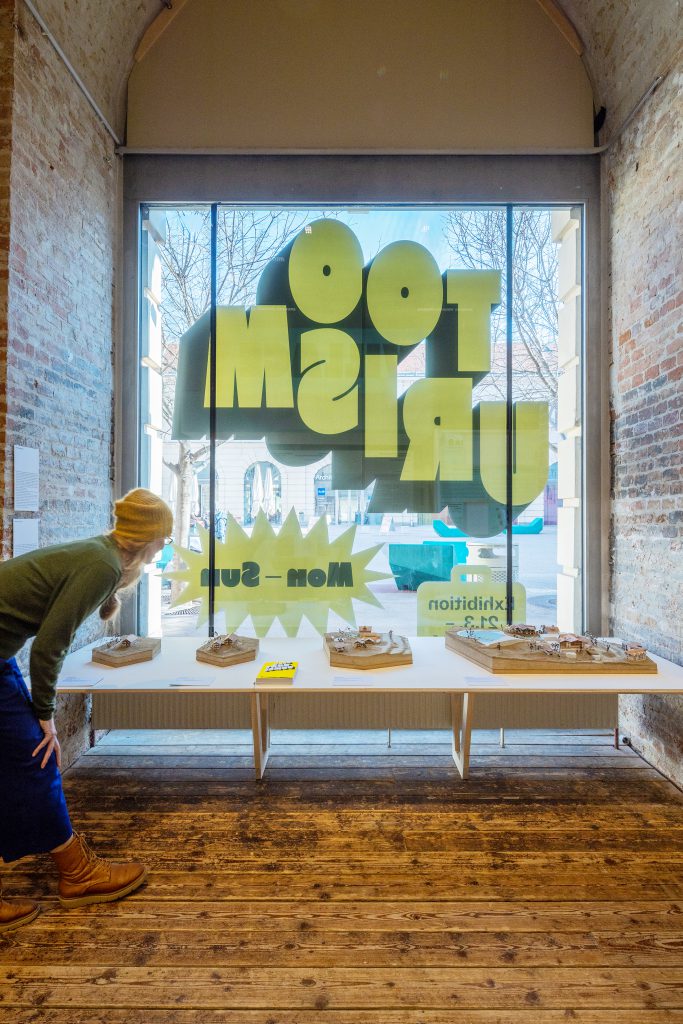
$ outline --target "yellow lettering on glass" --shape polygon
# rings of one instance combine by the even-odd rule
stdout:
[[[457,304],[458,317],[457,366],[459,372],[490,372],[491,366],[490,323],[491,313],[501,302],[501,271],[461,270],[448,270],[446,276],[446,299],[448,304]]]
[[[373,325],[382,337],[397,345],[414,345],[426,338],[433,330],[441,313],[443,302],[443,285],[437,264],[432,255],[422,246],[410,240],[388,244],[373,260],[367,279],[367,306]]]
[[[397,454],[397,355],[369,355],[365,359],[365,456],[369,458],[395,458]]]
[[[471,381],[466,379],[427,379],[416,381],[406,393],[403,408],[404,427],[409,438],[409,445],[401,475],[401,480],[435,480],[438,472],[441,480],[471,480],[473,472],[472,394]]]
[[[548,475],[548,442],[549,418],[547,402],[516,402],[513,411],[512,505],[524,505],[532,501],[544,489]],[[506,435],[506,404],[502,402],[481,402],[480,407],[480,471],[482,483],[490,496],[496,501],[502,504],[506,502],[506,461],[500,454],[505,451]]]
[[[302,333],[301,338],[301,364],[302,376],[298,391],[298,409],[302,420],[311,430],[323,434],[339,434],[354,428],[358,421],[358,397],[356,384],[360,366],[360,356],[357,344],[346,332],[332,328],[322,328]]]
[[[282,526],[275,532],[262,509],[258,512],[252,529],[248,535],[229,513],[224,542],[216,538],[214,578],[215,608],[224,610],[226,633],[235,632],[249,615],[256,636],[266,636],[277,618],[288,636],[297,636],[304,614],[319,633],[327,631],[329,613],[350,623],[356,623],[352,599],[378,607],[380,601],[368,585],[388,577],[387,573],[365,568],[382,548],[380,544],[358,550],[355,525],[333,538],[329,537],[327,519],[323,515],[304,536],[296,512],[291,508]],[[209,585],[211,578],[208,565],[209,533],[200,526],[198,530],[202,551],[176,547],[175,551],[186,568],[171,570],[166,577],[185,585],[173,605],[199,601],[199,624],[206,622],[209,612]]]
[[[507,621],[507,592],[505,583],[492,582],[490,566],[475,566],[457,565],[451,571],[450,582],[425,582],[420,584],[417,590],[417,636],[443,636],[447,628],[501,629]],[[526,591],[522,584],[514,582],[512,588],[511,614],[514,621],[526,621]]]
[[[294,243],[289,258],[289,283],[293,299],[299,310],[308,318],[318,323],[326,324],[337,323],[349,315],[357,305],[361,297],[363,256],[360,244],[350,228],[336,220],[320,220],[313,223],[300,233]]]
[[[260,408],[263,403],[264,385],[266,406],[274,408],[292,408],[294,404],[291,378],[289,340],[286,306],[253,306],[248,320],[244,307],[218,307],[216,311],[216,338],[217,360],[216,373],[217,407],[233,408],[235,385],[237,390],[237,407],[242,408]],[[207,367],[204,406],[210,406],[210,367],[207,360]]]

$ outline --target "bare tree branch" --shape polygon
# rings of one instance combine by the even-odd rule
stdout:
[[[512,271],[513,275],[513,386],[515,399],[548,400],[551,412],[551,423],[555,421],[557,396],[557,251],[552,239],[550,211],[533,208],[516,209],[514,214]],[[454,210],[447,215],[444,234],[452,254],[454,268],[473,269],[500,269],[505,277],[506,257],[506,218],[503,209]],[[505,321],[503,303],[492,317],[492,369],[488,377],[476,387],[476,398],[499,396],[503,398],[506,392]]]
[[[163,463],[176,478],[176,540],[183,546],[188,545],[193,499],[193,482],[197,469],[208,457],[210,445],[206,442],[173,441],[171,437],[180,340],[184,334],[209,308],[211,280],[210,251],[210,208],[170,208],[166,213],[166,229],[164,241],[159,246],[162,274],[160,305],[161,314]],[[271,209],[219,208],[217,228],[217,298],[219,304],[247,307],[254,303],[259,279],[266,265],[310,219],[304,211]]]

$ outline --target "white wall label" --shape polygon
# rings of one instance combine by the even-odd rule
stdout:
[[[14,445],[14,511],[39,511],[39,453],[38,449]]]
[[[39,533],[40,519],[18,518],[13,518],[13,558],[39,548]]]

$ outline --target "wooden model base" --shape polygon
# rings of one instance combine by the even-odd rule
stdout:
[[[497,645],[487,646],[473,639],[458,635],[458,630],[452,629],[445,632],[446,647],[495,674],[513,673],[564,674],[657,674],[657,664],[647,657],[637,661],[627,659],[622,649],[615,644],[608,645],[601,641],[598,646],[599,654],[596,658],[583,651],[578,651],[573,658],[563,651],[558,654],[550,654],[532,649],[530,640],[510,638]]]
[[[158,638],[137,637],[132,635],[123,637],[115,638],[92,650],[92,661],[112,667],[118,667],[152,660],[159,653],[162,641]]]
[[[231,643],[216,644],[225,637],[216,637],[210,638],[196,650],[196,661],[208,663],[221,667],[228,667],[255,660],[259,647],[258,639],[230,634]]]
[[[413,660],[411,648],[407,638],[393,633],[372,634],[378,637],[378,642],[362,647],[356,646],[356,641],[363,636],[352,629],[341,633],[325,633],[324,638],[324,648],[331,666],[358,669],[373,669],[413,664]],[[344,638],[344,650],[336,650],[334,641],[341,636]]]

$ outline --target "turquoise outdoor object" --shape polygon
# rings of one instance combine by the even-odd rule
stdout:
[[[156,567],[162,571],[166,569],[167,566],[173,557],[173,544],[166,544],[163,549],[160,558],[155,562]]]
[[[450,544],[454,550],[454,564],[465,563],[467,559],[468,551],[468,547],[466,541],[452,540],[423,540],[422,545],[433,545]]]
[[[416,590],[421,583],[431,581],[441,581],[446,582],[450,580],[451,570],[459,561],[456,550],[460,544],[434,542],[419,544],[389,544],[388,549],[389,564],[399,590]],[[466,545],[462,545],[465,549],[466,557]]]
[[[512,531],[513,534],[541,534],[544,523],[543,517],[536,517],[528,523],[520,524],[522,523],[513,524]],[[467,537],[468,534],[456,527],[449,527],[441,520],[433,520],[433,527],[436,533],[441,537],[446,538]],[[508,532],[504,530],[502,533]]]

